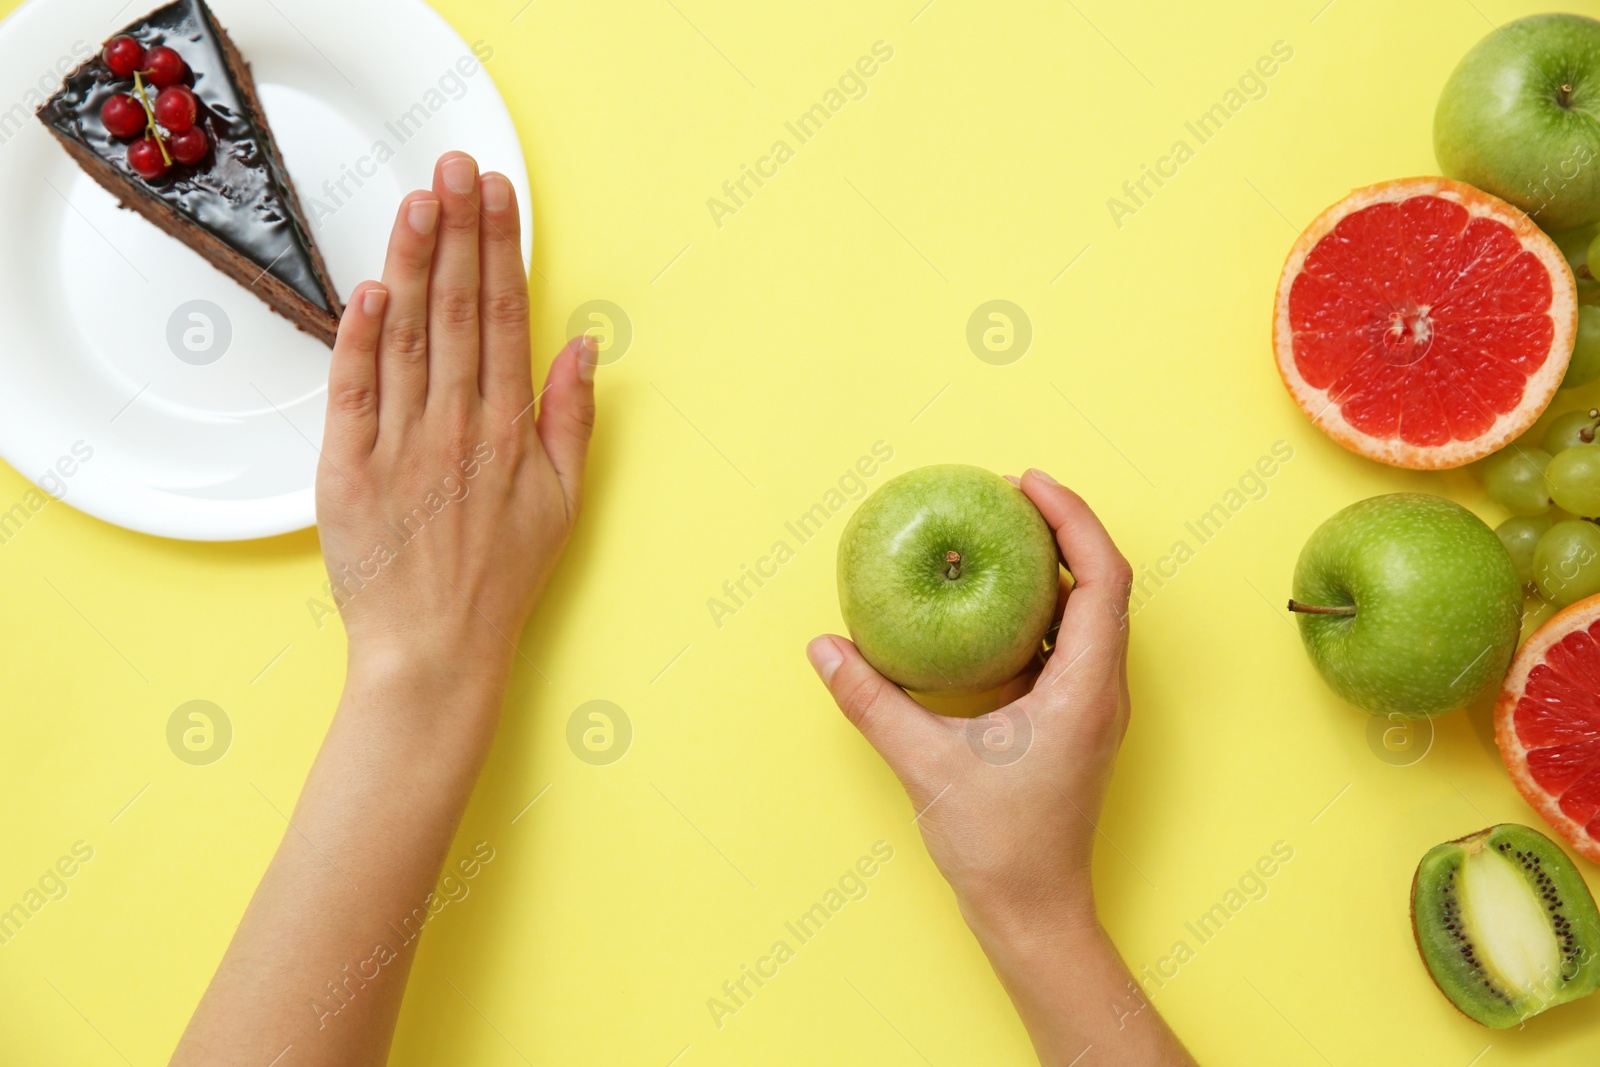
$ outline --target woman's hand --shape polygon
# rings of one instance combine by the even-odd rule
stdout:
[[[1006,923],[1027,915],[1048,914],[1058,921],[1094,924],[1090,868],[1096,824],[1116,754],[1128,722],[1129,702],[1126,678],[1127,612],[1131,570],[1094,514],[1077,495],[1031,470],[1020,484],[1054,531],[1074,578],[1053,654],[1030,692],[1003,709],[977,719],[950,718],[927,711],[873,669],[846,638],[825,636],[812,641],[807,653],[844,712],[885,759],[906,787],[932,858],[949,881],[966,916],[984,923]]]
[[[531,381],[527,292],[515,195],[505,176],[479,174],[472,158],[454,152],[440,159],[431,190],[407,196],[398,213],[381,282],[358,285],[344,314],[332,359],[327,424],[317,486],[322,548],[351,647],[345,691],[282,842],[171,1062],[178,1067],[286,1063],[351,1067],[385,1063],[417,939],[405,924],[425,922],[448,851],[495,730],[519,633],[576,519],[594,405],[594,350],[574,339],[554,362],[537,408]]]
[[[1187,1055],[1143,999],[1097,923],[1090,872],[1097,821],[1130,713],[1126,666],[1131,568],[1084,500],[1039,471],[1030,471],[1018,482],[1053,530],[1073,578],[1054,651],[1029,693],[997,712],[972,720],[932,714],[875,671],[845,637],[823,636],[811,641],[807,655],[845,714],[892,768],[906,789],[931,856],[954,890],[960,907],[1014,1000],[1044,1063],[1067,1064],[1093,1045],[1101,1063],[1188,1064]]]
[[[518,205],[509,179],[495,172],[479,178],[473,158],[454,152],[439,160],[432,191],[410,194],[397,212],[381,284],[363,283],[351,296],[333,353],[322,463],[317,476],[317,508],[324,558],[349,638],[352,665],[400,659],[444,672],[503,678],[515,654],[515,641],[577,518],[593,409],[594,352],[584,337],[570,342],[551,366],[536,414],[531,376],[527,280],[520,249]]]

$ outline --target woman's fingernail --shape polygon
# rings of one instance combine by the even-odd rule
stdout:
[[[1059,482],[1048,474],[1036,468],[1030,468],[1028,472],[1047,484],[1059,486]]]
[[[470,193],[476,181],[477,169],[475,162],[469,157],[457,156],[446,162],[441,170],[445,185],[452,192],[463,195]]]
[[[1013,485],[1020,488],[1020,478],[1016,476],[1007,475],[1003,477]]]
[[[433,199],[419,199],[411,203],[407,213],[408,224],[419,234],[424,236],[432,234],[438,222],[440,203]]]
[[[482,203],[485,210],[492,213],[505,212],[510,206],[512,190],[509,181],[503,175],[489,174],[482,181]]]
[[[362,310],[366,316],[376,318],[381,314],[388,294],[385,288],[375,286],[365,291],[362,300]]]
[[[595,378],[597,366],[598,352],[596,343],[592,335],[584,334],[580,339],[578,349],[578,375],[581,382],[592,383]]]
[[[831,679],[842,662],[843,657],[837,645],[830,637],[823,636],[815,639],[807,646],[807,656],[814,669],[825,684],[831,683]]]

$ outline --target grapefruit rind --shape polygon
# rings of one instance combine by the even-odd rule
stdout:
[[[1350,451],[1390,465],[1410,469],[1445,469],[1463,466],[1503,448],[1535,422],[1556,395],[1570,361],[1577,325],[1577,289],[1571,267],[1554,242],[1520,209],[1470,185],[1440,176],[1397,179],[1358,189],[1320,214],[1295,242],[1284,265],[1276,294],[1273,345],[1278,369],[1288,392],[1317,428]],[[1290,292],[1308,254],[1342,220],[1360,209],[1382,203],[1403,201],[1418,196],[1433,196],[1457,202],[1474,217],[1487,216],[1509,227],[1526,251],[1533,253],[1550,272],[1552,298],[1549,312],[1554,328],[1550,357],[1527,381],[1521,401],[1514,410],[1498,416],[1491,428],[1473,439],[1426,447],[1370,435],[1350,423],[1329,391],[1311,386],[1301,375],[1294,361],[1293,328],[1289,312]]]
[[[1517,705],[1524,693],[1529,675],[1555,645],[1574,632],[1587,629],[1600,619],[1600,594],[1577,602],[1557,613],[1530,635],[1508,669],[1494,711],[1495,738],[1508,774],[1527,803],[1537,811],[1547,824],[1583,856],[1593,862],[1600,863],[1600,842],[1591,837],[1584,825],[1569,817],[1560,807],[1559,798],[1545,790],[1533,779],[1528,760],[1529,751],[1517,735],[1514,718]]]

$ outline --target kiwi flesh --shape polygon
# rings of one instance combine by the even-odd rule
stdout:
[[[1436,985],[1459,1010],[1478,1023],[1497,1029],[1510,1028],[1551,1007],[1586,996],[1600,988],[1600,914],[1581,874],[1561,848],[1540,832],[1519,824],[1500,824],[1433,848],[1422,858],[1413,881],[1411,905],[1414,936],[1421,955]]]

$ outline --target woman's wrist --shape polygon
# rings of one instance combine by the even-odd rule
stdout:
[[[463,640],[444,640],[428,637],[384,637],[352,637],[349,644],[347,678],[352,681],[424,691],[454,691],[470,697],[505,692],[516,651],[506,643],[497,648]]]
[[[1091,886],[1085,880],[1084,884],[1067,885],[1048,895],[1012,895],[990,894],[959,900],[960,909],[969,927],[991,957],[998,955],[1023,960],[1042,957],[1069,945],[1091,943],[1104,937],[1098,919]]]
[[[351,641],[344,699],[340,708],[359,708],[389,728],[409,730],[432,743],[457,737],[487,741],[497,724],[511,672],[510,656],[438,644]]]

